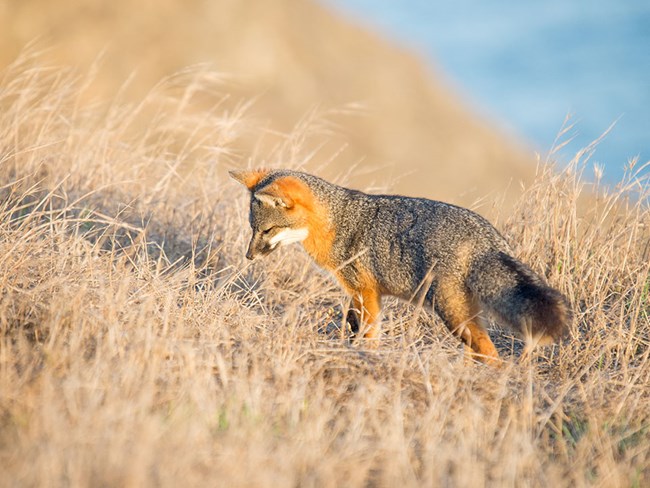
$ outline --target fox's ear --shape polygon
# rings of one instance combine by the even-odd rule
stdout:
[[[234,179],[244,185],[250,190],[252,191],[255,186],[266,176],[270,173],[270,170],[261,170],[233,170],[229,171],[229,175]]]
[[[266,188],[260,191],[253,194],[253,197],[261,202],[273,207],[292,208],[294,204],[293,200],[285,194],[274,191],[276,189],[271,187],[272,188]]]

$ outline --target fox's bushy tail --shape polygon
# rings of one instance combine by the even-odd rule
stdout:
[[[468,288],[478,300],[483,309],[491,313],[497,321],[508,326],[527,340],[541,345],[559,341],[566,333],[572,320],[572,311],[567,299],[557,290],[548,286],[540,277],[527,266],[504,252],[495,252],[482,257],[474,262],[470,269],[467,281]]]

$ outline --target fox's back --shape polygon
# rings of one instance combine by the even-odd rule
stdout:
[[[345,250],[345,255],[339,257],[347,261],[356,254],[360,254],[360,260],[376,278],[384,292],[406,298],[412,297],[423,282],[430,281],[433,286],[440,273],[462,276],[468,269],[472,260],[492,251],[509,251],[506,241],[487,220],[470,210],[441,202],[420,198],[386,195],[371,195],[355,192],[349,196],[348,211],[337,227],[341,229],[338,239],[340,251]]]

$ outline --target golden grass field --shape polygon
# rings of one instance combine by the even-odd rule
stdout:
[[[498,328],[492,331],[505,363],[501,369],[466,362],[457,341],[423,311],[387,299],[380,342],[350,344],[340,326],[346,296],[330,276],[316,268],[297,244],[252,264],[243,258],[248,237],[247,193],[227,176],[227,170],[262,163],[299,168],[310,162],[309,137],[319,130],[319,119],[302,123],[269,152],[244,151],[240,143],[265,137],[243,100],[238,111],[224,108],[229,86],[210,70],[189,70],[162,81],[138,101],[87,96],[93,82],[90,76],[46,63],[38,54],[26,53],[0,75],[0,486],[568,486],[650,486],[650,264],[648,186],[631,176],[614,189],[587,186],[581,175],[590,151],[578,155],[569,169],[559,173],[544,162],[512,212],[495,220],[521,258],[568,296],[577,316],[569,336],[563,344],[537,351],[530,362],[519,361],[520,343]],[[587,191],[594,195],[588,209],[578,212],[577,200]]]

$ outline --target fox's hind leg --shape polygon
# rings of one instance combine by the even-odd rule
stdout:
[[[448,329],[464,343],[472,358],[487,363],[495,363],[499,357],[498,353],[486,330],[481,324],[479,316],[480,309],[463,284],[452,279],[450,280],[441,280],[438,284],[435,296],[435,307],[436,311],[443,321]]]

